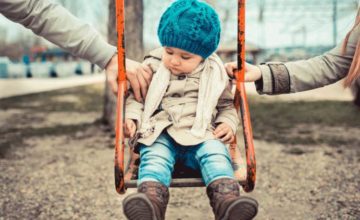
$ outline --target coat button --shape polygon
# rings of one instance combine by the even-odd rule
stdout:
[[[178,80],[183,80],[187,77],[184,75],[179,75],[178,78]]]
[[[168,119],[171,123],[172,119],[172,118],[169,114]]]

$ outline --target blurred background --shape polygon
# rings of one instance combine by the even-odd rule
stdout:
[[[268,60],[281,61],[303,59],[320,54],[330,49],[340,42],[353,25],[359,2],[358,0],[253,0],[246,3],[246,39],[247,61],[257,64]],[[0,14],[0,78],[36,77],[62,77],[77,74],[91,74],[99,71],[96,67],[71,55],[40,37],[35,36],[32,32],[8,20]],[[166,0],[160,1],[152,0],[127,1],[129,11],[127,25],[127,37],[133,42],[128,42],[128,57],[140,60],[146,52],[159,46],[156,32],[159,19],[161,14],[173,0]],[[97,0],[88,1],[82,0],[59,0],[57,1],[82,20],[91,24],[106,38],[114,38],[113,12],[108,9],[114,9],[112,2]],[[218,52],[225,61],[235,60],[237,44],[236,38],[237,28],[237,0],[220,1],[208,0],[216,9],[221,17],[222,27],[221,43]]]
[[[114,138],[115,96],[107,87],[102,70],[86,61],[75,57],[0,15],[0,220],[11,219],[125,219],[121,206],[124,195],[120,196],[116,193],[114,185]],[[242,195],[251,196],[259,201],[259,213],[256,219],[289,219],[293,220],[314,219],[360,219],[360,169],[360,126],[359,108],[352,103],[353,95],[339,83],[324,88],[289,95],[269,96],[257,94],[252,83],[246,85],[251,116],[257,164],[257,180],[254,192]],[[337,45],[352,27],[359,4],[359,0],[246,0],[246,61],[257,64],[267,61],[287,61],[307,58],[321,54]],[[141,62],[146,53],[159,46],[156,30],[160,16],[173,0],[125,0],[126,12],[126,56]],[[115,1],[101,0],[56,0],[81,20],[91,24],[111,44],[116,45],[115,12]],[[204,188],[171,188],[171,196],[166,215],[167,219],[214,219]],[[207,0],[219,13],[222,24],[222,35],[218,52],[225,62],[236,60],[237,0]],[[240,125],[238,135],[238,146],[243,151],[242,131]],[[136,191],[130,188],[127,194]]]

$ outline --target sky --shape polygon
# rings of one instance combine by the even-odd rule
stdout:
[[[252,41],[261,46],[265,47],[300,46],[328,46],[334,44],[333,33],[333,20],[334,0],[258,0],[256,1],[247,1],[252,3],[248,5],[247,22],[247,26],[246,30],[248,34],[247,37],[248,41]],[[354,24],[356,13],[358,9],[359,1],[355,0],[337,0],[337,27],[336,42],[339,43]],[[266,2],[263,22],[259,22],[259,2]]]
[[[339,42],[352,27],[360,0],[248,0],[246,3],[246,41],[263,48],[269,48],[293,46],[328,46],[333,45],[333,23],[332,21],[334,1],[337,1],[337,42]],[[70,11],[81,19],[91,24],[100,32],[105,36],[106,34],[108,14],[108,5],[107,1],[101,0],[53,0],[67,7]],[[145,45],[158,45],[156,31],[160,15],[173,0],[144,0],[144,41]],[[212,0],[222,20],[226,15],[225,11],[228,11],[228,22],[222,26],[223,31],[221,41],[222,44],[236,45],[237,15],[237,0],[227,0],[217,1]],[[20,26],[9,21],[0,14],[0,35],[3,35],[5,29],[7,34],[6,39],[9,42],[14,41],[22,35],[31,35],[31,32]],[[264,9],[262,15],[260,13],[260,8]]]

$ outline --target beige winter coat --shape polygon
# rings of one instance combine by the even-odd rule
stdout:
[[[198,96],[200,73],[184,75],[179,76],[171,75],[170,83],[158,110],[154,115],[157,122],[153,134],[146,138],[140,138],[138,142],[150,146],[162,132],[165,129],[174,140],[180,144],[186,146],[198,144],[207,140],[216,139],[212,133],[217,123],[221,123],[223,122],[229,125],[235,133],[239,123],[239,119],[233,104],[233,95],[231,92],[231,88],[229,87],[224,91],[218,102],[217,108],[213,114],[213,119],[212,124],[209,125],[204,138],[198,138],[189,133],[196,115],[197,99]],[[141,116],[143,108],[143,105],[135,100],[131,93],[126,102],[125,118],[136,120],[138,127],[141,122]],[[161,61],[163,49],[160,48],[150,52],[150,55],[146,57],[144,63],[150,66],[155,73]]]
[[[31,29],[34,33],[43,37],[70,52],[74,55],[85,59],[104,68],[116,51],[116,47],[112,46],[106,42],[94,28],[75,17],[60,5],[52,3],[47,0],[0,0],[0,13],[9,19],[13,21],[21,24],[27,28]]]
[[[343,42],[333,49],[322,55],[306,60],[292,62],[288,62],[283,64],[275,64],[267,63],[269,64],[259,66],[262,73],[262,79],[256,82],[256,86],[259,93],[264,94],[277,94],[298,92],[322,87],[338,81],[346,76],[353,60],[357,44],[360,39],[360,24],[352,32],[348,41],[345,54],[342,53],[342,48]]]

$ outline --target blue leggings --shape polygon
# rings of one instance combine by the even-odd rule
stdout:
[[[142,144],[140,146],[140,153],[141,161],[139,171],[138,185],[145,181],[154,181],[159,182],[167,186],[169,186],[171,182],[172,173],[174,169],[175,162],[179,161],[180,163],[189,168],[196,170],[200,170],[202,175],[203,180],[207,186],[216,179],[223,178],[230,178],[234,179],[233,169],[231,164],[231,160],[225,144],[218,140],[209,140],[197,145],[189,146],[183,146],[177,143],[164,131],[150,147]]]

